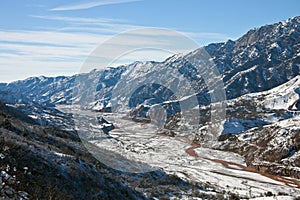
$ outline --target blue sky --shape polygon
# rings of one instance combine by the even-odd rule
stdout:
[[[66,75],[78,73],[82,64],[89,54],[100,44],[113,36],[122,32],[142,27],[154,27],[165,28],[181,32],[194,40],[201,46],[213,42],[221,42],[231,39],[236,39],[252,28],[281,21],[294,16],[300,15],[300,1],[296,0],[281,1],[277,0],[254,0],[250,1],[232,0],[225,1],[219,0],[202,1],[198,0],[113,0],[50,0],[11,0],[1,2],[0,11],[0,63],[1,67],[0,82],[7,82],[32,76],[47,75],[45,76]],[[161,60],[169,55],[165,54],[156,55],[152,53],[138,57],[131,56],[131,59],[140,59]],[[117,49],[119,44],[115,44]]]

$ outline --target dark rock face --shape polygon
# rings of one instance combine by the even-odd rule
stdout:
[[[115,126],[111,123],[110,123],[102,117],[99,117],[98,119],[98,123],[102,126],[101,130],[102,129],[104,133],[108,135],[111,130],[115,129]]]
[[[295,105],[295,107],[298,109],[296,110],[300,110],[300,102],[298,100]]]
[[[220,135],[218,138],[218,141],[223,141],[228,140],[232,141],[237,140],[237,137],[233,134],[222,134],[224,135]]]

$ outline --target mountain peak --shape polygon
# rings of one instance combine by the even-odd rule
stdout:
[[[286,20],[273,24],[263,26],[259,28],[255,28],[250,30],[243,36],[237,40],[237,44],[238,43],[243,46],[247,46],[267,39],[272,41],[276,40],[282,36],[287,35],[289,35],[295,32],[299,34],[300,30],[300,25],[299,27],[300,21],[300,16],[290,18]]]

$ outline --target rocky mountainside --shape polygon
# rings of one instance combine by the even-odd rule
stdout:
[[[223,74],[227,97],[229,99],[240,96],[242,94],[257,92],[267,90],[279,85],[289,80],[299,74],[300,52],[300,29],[299,25],[300,21],[300,17],[295,17],[278,23],[251,30],[236,41],[229,41],[224,44],[213,44],[206,47],[207,50],[214,60],[219,70]]]
[[[248,166],[251,166],[261,171],[278,175],[294,177],[300,179],[300,153],[299,148],[300,142],[299,137],[300,129],[299,116],[300,118],[299,103],[300,75],[283,84],[270,90],[262,92],[247,94],[227,102],[227,114],[226,121],[224,125],[223,134],[219,138],[220,142],[215,145],[215,148],[223,150],[235,152],[245,156]]]
[[[224,83],[227,99],[235,98],[244,94],[267,90],[284,83],[299,74],[300,52],[300,17],[295,17],[285,21],[251,30],[236,41],[228,41],[224,43],[211,44],[203,48],[210,55],[210,60],[218,70]],[[95,102],[89,102],[96,109],[100,109],[108,105],[115,85],[119,83],[122,76],[130,77],[131,81],[136,80],[145,80],[141,78],[151,75],[153,69],[158,70],[168,68],[176,69],[175,72],[181,74],[191,82],[197,93],[207,93],[207,87],[204,82],[199,69],[189,63],[189,57],[201,56],[200,52],[204,50],[202,48],[186,55],[177,55],[170,58],[161,63],[153,62],[138,62],[125,66],[121,66],[117,68],[109,68],[103,71],[94,70],[88,73],[76,75],[71,77],[57,77],[53,78],[43,77],[30,78],[22,81],[13,82],[9,84],[0,83],[1,99],[8,103],[19,103],[34,102],[48,105],[77,103],[81,101],[84,95],[73,92],[84,86],[79,80],[84,80],[84,84],[94,87],[85,87],[93,89],[92,93],[95,98]],[[210,100],[209,98],[205,100],[201,99],[200,103],[207,104]],[[165,76],[171,77],[171,74],[165,74]],[[174,73],[174,69],[168,72]]]

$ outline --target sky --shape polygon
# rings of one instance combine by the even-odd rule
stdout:
[[[161,61],[174,53],[182,53],[192,50],[183,45],[177,45],[176,50],[170,51],[162,46],[161,34],[171,37],[175,31],[196,42],[199,47],[214,42],[225,42],[229,39],[235,40],[252,28],[274,23],[296,16],[300,15],[300,0],[294,0],[254,0],[248,1],[232,0],[109,0],[12,0],[0,2],[0,65],[1,69],[0,82],[9,82],[29,77],[42,75],[47,76],[70,75],[81,72],[83,64],[95,49],[107,41],[111,42],[109,52],[113,52],[129,44],[133,46],[137,44],[140,49],[142,43],[145,47],[153,46],[158,49],[139,52],[135,51],[113,61],[115,65],[132,62],[136,60],[154,60]],[[134,37],[129,40],[110,40],[125,32],[149,27],[170,31],[155,32],[151,34],[145,32],[139,33],[138,37]]]

